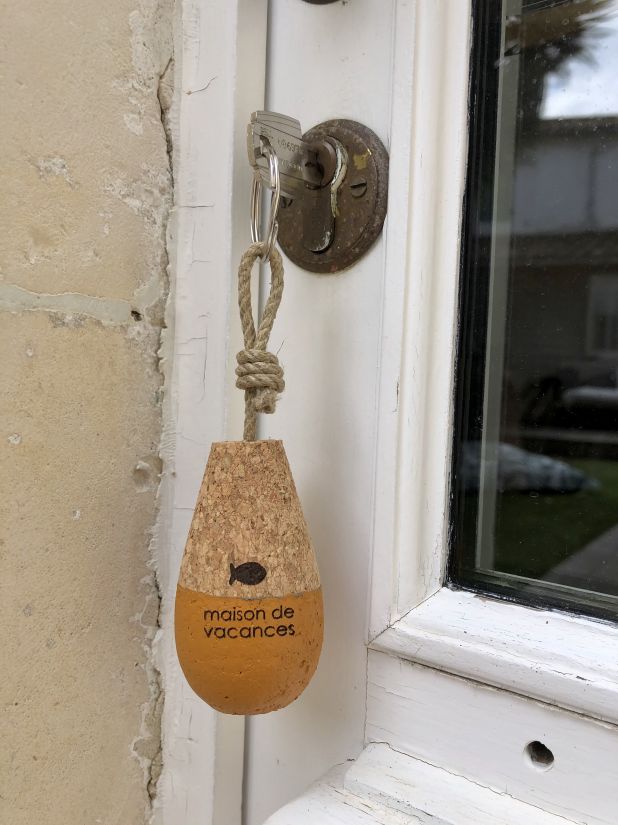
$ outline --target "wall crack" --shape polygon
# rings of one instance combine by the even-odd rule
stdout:
[[[20,312],[26,310],[36,310],[59,314],[66,317],[83,317],[97,320],[106,325],[115,326],[131,323],[133,319],[131,313],[133,308],[131,303],[123,299],[107,298],[76,293],[61,293],[57,294],[43,293],[37,293],[13,284],[2,282],[0,286],[0,309],[12,312]]]
[[[154,286],[158,287],[156,303],[147,302],[146,317],[152,325],[158,327],[156,365],[162,388],[160,400],[167,387],[165,352],[169,340],[166,313],[170,298],[171,264],[169,250],[169,225],[174,199],[174,152],[173,129],[175,121],[177,93],[174,77],[174,22],[170,7],[161,2],[155,13],[156,40],[159,46],[158,63],[153,78],[166,157],[165,179],[166,185],[158,212],[154,217],[153,225],[159,230],[161,241],[160,265],[150,284],[145,284],[142,293],[147,297]],[[162,718],[164,703],[164,693],[161,674],[157,662],[157,643],[160,633],[162,594],[159,580],[158,563],[163,552],[159,546],[157,526],[160,522],[162,485],[169,470],[163,436],[159,445],[158,457],[161,467],[157,492],[155,520],[149,545],[150,564],[153,574],[147,578],[149,590],[143,615],[148,613],[150,603],[157,608],[155,622],[141,621],[145,638],[144,645],[146,656],[145,670],[150,690],[150,700],[142,709],[142,722],[140,735],[133,744],[133,750],[144,771],[144,776],[149,805],[146,820],[153,823],[157,815],[157,802],[158,784],[162,769]],[[140,296],[136,293],[136,305]]]

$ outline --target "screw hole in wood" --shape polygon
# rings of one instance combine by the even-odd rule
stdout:
[[[533,768],[539,771],[547,771],[554,765],[554,756],[551,750],[538,740],[528,743],[524,752],[529,762]]]

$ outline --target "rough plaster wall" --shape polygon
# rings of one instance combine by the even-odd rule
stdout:
[[[0,2],[0,98],[2,102],[0,227],[0,618],[3,632],[0,689],[0,821],[17,825],[130,825],[147,822],[160,764],[160,716],[162,699],[149,651],[157,626],[159,601],[150,548],[160,470],[161,376],[158,356],[167,288],[166,224],[173,194],[167,120],[173,85],[172,0],[94,0],[18,3]]]

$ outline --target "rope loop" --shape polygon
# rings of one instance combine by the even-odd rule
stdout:
[[[237,354],[236,386],[245,391],[245,409],[244,440],[252,441],[256,439],[257,412],[271,413],[275,411],[278,394],[284,390],[283,370],[276,355],[266,350],[267,344],[281,299],[283,288],[283,261],[277,249],[273,247],[267,255],[271,271],[271,286],[270,293],[256,331],[251,303],[251,274],[255,262],[267,253],[266,244],[259,242],[252,244],[242,256],[238,273],[238,296],[241,322],[245,348]]]

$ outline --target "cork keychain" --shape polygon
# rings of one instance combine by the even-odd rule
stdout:
[[[237,355],[237,386],[245,391],[245,418],[243,440],[213,443],[197,501],[182,561],[176,596],[175,629],[177,654],[184,674],[192,689],[213,708],[230,714],[258,714],[280,709],[296,699],[308,684],[317,666],[323,639],[323,602],[316,559],[282,441],[256,439],[257,413],[274,413],[278,393],[284,390],[283,371],[276,356],[266,349],[283,290],[283,261],[274,245],[277,232],[276,217],[280,191],[278,163],[275,153],[266,145],[273,193],[268,233],[265,242],[258,239],[260,182],[256,177],[252,195],[252,244],[242,257],[238,275],[239,305],[245,348]],[[253,318],[250,285],[251,272],[258,258],[269,261],[272,287],[256,332]]]

